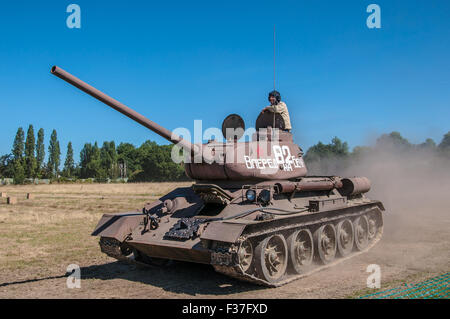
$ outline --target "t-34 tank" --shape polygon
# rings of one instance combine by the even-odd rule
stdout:
[[[145,264],[163,260],[175,260],[211,264],[216,271],[238,279],[268,286],[278,286],[334,264],[368,250],[381,238],[383,226],[382,212],[384,208],[381,202],[368,199],[364,194],[370,190],[370,181],[364,177],[343,178],[336,176],[320,176],[308,177],[301,148],[293,143],[292,134],[283,130],[283,119],[270,113],[261,113],[256,122],[256,131],[248,141],[239,142],[245,125],[239,115],[233,114],[226,118],[221,129],[229,137],[226,142],[210,141],[204,144],[193,144],[143,116],[58,67],[54,66],[50,72],[68,82],[172,142],[180,146],[186,151],[185,166],[186,174],[195,181],[191,187],[181,187],[144,206],[141,213],[131,212],[103,215],[92,235],[99,236],[101,251],[119,260]]]

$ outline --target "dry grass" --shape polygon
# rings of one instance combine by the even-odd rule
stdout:
[[[18,198],[18,205],[7,205],[5,197],[0,199],[0,278],[9,271],[33,269],[39,269],[40,273],[51,273],[63,264],[74,263],[84,264],[97,260],[107,260],[105,256],[100,253],[97,242],[97,238],[89,236],[103,213],[140,210],[146,202],[154,200],[180,185],[190,185],[190,183],[142,183],[138,184],[82,184],[4,186],[0,187],[0,192],[7,192],[9,196],[14,196]],[[31,200],[26,200],[26,193],[33,193],[36,197]]]
[[[114,195],[128,195],[151,196],[160,196],[164,194],[168,191],[181,185],[192,185],[188,182],[182,183],[166,182],[168,183],[129,183],[107,184],[61,184],[39,185],[16,185],[0,186],[0,191],[10,194],[14,194],[19,196],[25,198],[26,193],[30,192],[35,194],[48,195],[85,195],[89,196]]]
[[[87,184],[0,186],[0,190],[18,198],[18,205],[6,205],[6,198],[0,198],[0,298],[213,298],[217,297],[246,298],[335,298],[361,295],[365,288],[367,276],[366,265],[377,263],[382,269],[383,286],[400,281],[409,282],[412,277],[422,280],[447,272],[450,261],[448,205],[443,207],[440,214],[433,213],[414,202],[418,208],[414,209],[394,206],[385,214],[385,233],[381,242],[368,253],[360,255],[337,266],[275,289],[266,289],[232,279],[217,273],[208,265],[184,263],[175,263],[169,267],[142,269],[118,263],[100,252],[97,237],[89,236],[103,213],[139,210],[144,204],[155,199],[177,187],[190,185],[190,183],[144,183],[140,184]],[[65,275],[68,264],[77,264],[81,267],[82,289],[67,289]],[[25,200],[28,192],[35,194],[35,199]],[[395,202],[398,206],[406,201],[402,198],[401,203]]]

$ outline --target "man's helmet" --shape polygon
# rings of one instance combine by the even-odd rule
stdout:
[[[268,98],[270,102],[270,98],[271,96],[275,97],[276,101],[279,103],[281,100],[281,96],[279,92],[275,90],[274,90],[270,92]]]

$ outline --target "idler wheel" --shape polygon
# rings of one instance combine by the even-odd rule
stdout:
[[[305,272],[312,263],[313,259],[314,253],[313,237],[309,229],[301,229],[293,233],[288,237],[289,257],[291,267],[296,273],[300,274]]]
[[[354,235],[354,230],[352,222],[348,219],[346,219],[339,222],[336,228],[337,232],[337,246],[339,254],[343,257],[346,256],[351,253],[352,249],[353,249]]]
[[[369,223],[367,217],[363,215],[355,219],[353,223],[354,230],[355,236],[355,244],[357,249],[361,251],[365,249],[368,245],[369,241]]]
[[[324,264],[328,264],[334,260],[336,253],[337,244],[336,235],[336,230],[333,224],[325,224],[320,227],[314,232],[314,236],[315,248],[317,252],[319,260]]]
[[[238,254],[237,252],[238,260],[239,264],[243,271],[243,272],[247,272],[252,264],[253,258],[253,247],[250,241],[248,239],[241,242],[241,243],[238,249]]]
[[[288,262],[288,252],[286,240],[282,234],[275,234],[264,239],[258,244],[255,250],[255,266],[261,279],[265,280],[270,283],[274,283],[280,280],[283,276],[285,274]]]
[[[127,244],[125,243],[120,245],[120,252],[121,252],[123,256],[128,257],[132,256],[134,252],[134,249],[130,246]]]
[[[372,242],[376,237],[380,231],[381,230],[380,221],[378,217],[375,213],[372,213],[368,215],[368,238],[369,242]]]

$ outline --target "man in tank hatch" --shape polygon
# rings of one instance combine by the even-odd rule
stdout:
[[[285,131],[290,132],[292,128],[291,126],[289,114],[287,106],[284,102],[281,101],[281,96],[279,92],[275,90],[274,90],[269,93],[268,99],[271,105],[266,107],[261,111],[264,112],[268,112],[279,113],[283,119],[285,124]]]

